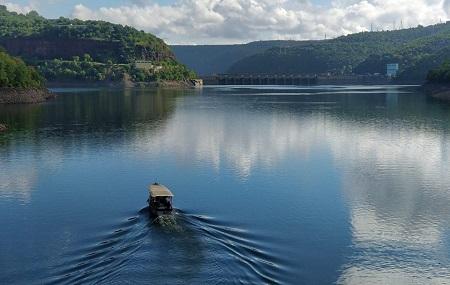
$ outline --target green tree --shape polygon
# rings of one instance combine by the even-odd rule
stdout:
[[[44,85],[44,80],[40,74],[33,68],[28,66],[21,60],[17,58],[12,57],[5,52],[0,50],[0,87],[30,88],[42,88]]]

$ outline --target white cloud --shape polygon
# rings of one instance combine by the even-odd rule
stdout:
[[[104,7],[97,9],[91,9],[81,4],[75,6],[71,16],[82,19],[100,19],[132,26],[156,34],[171,43],[238,43],[264,39],[322,39],[326,33],[331,37],[360,31],[369,30],[372,23],[375,29],[392,29],[395,21],[397,28],[402,21],[404,27],[431,24],[447,19],[450,13],[450,0],[333,0],[329,6],[315,5],[308,1],[288,0],[179,0],[171,5],[163,5],[150,1],[130,1],[130,4],[117,7]]]
[[[86,4],[79,4],[73,7],[72,17],[83,19],[99,19],[132,26],[155,34],[172,44],[179,43],[240,43],[256,40],[279,39],[321,39],[326,34],[331,37],[368,30],[372,27],[381,30],[392,29],[394,25],[398,28],[402,23],[403,27],[416,26],[420,24],[425,25],[447,20],[450,16],[450,0],[331,0],[330,5],[314,5],[308,0],[176,0],[175,4],[167,5],[159,4],[155,1],[137,0],[129,0],[128,4],[120,6],[109,6],[93,9]],[[0,0],[0,4],[5,5],[11,11],[25,13],[42,7],[42,1],[31,0],[26,4],[18,4],[11,0]]]
[[[35,10],[35,6],[33,2],[30,2],[30,3],[26,5],[22,5],[6,1],[4,1],[0,0],[0,5],[2,5],[6,6],[9,11],[15,12],[23,14],[29,13],[30,11]]]

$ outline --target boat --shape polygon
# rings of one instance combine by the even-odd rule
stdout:
[[[165,186],[157,183],[153,183],[155,184],[150,185],[148,191],[149,189],[149,200],[148,200],[151,213],[156,216],[166,215],[172,213],[173,209],[173,198],[174,196],[170,190]]]

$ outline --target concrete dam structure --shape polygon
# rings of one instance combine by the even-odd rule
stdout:
[[[303,86],[317,85],[362,84],[380,84],[380,85],[393,83],[390,77],[379,75],[260,75],[218,74],[220,75],[207,76],[202,78],[205,85],[305,85]]]
[[[221,74],[217,75],[205,77],[203,79],[205,85],[313,85],[317,84],[317,76],[291,75],[237,75]]]

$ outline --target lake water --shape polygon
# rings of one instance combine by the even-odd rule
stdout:
[[[150,284],[450,284],[450,105],[428,99],[412,87],[380,86],[360,87],[208,87],[196,91],[57,89],[58,99],[40,105],[0,106],[0,121],[10,125],[12,131],[0,135],[0,284]],[[156,181],[166,184],[175,194],[176,224],[159,225],[150,217],[147,205],[147,185]]]

